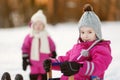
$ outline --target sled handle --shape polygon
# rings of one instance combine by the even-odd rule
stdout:
[[[72,76],[74,75],[70,76],[69,75],[68,80],[74,80],[74,76]]]
[[[91,80],[101,80],[99,77],[95,76],[91,76]]]
[[[61,64],[59,63],[52,63],[50,67],[50,71],[48,72],[47,73],[47,80],[51,80],[52,78],[52,66],[56,66]]]
[[[50,66],[50,70],[51,71],[47,72],[47,80],[53,79],[52,78],[52,72],[51,67],[53,66]]]
[[[57,66],[61,64],[59,63],[52,63],[51,67],[50,65],[50,70],[51,71],[47,72],[47,80],[52,80],[52,66]],[[74,80],[74,76],[72,76],[74,75],[70,76],[69,75],[68,80]]]

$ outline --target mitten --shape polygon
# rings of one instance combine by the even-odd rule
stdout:
[[[71,62],[65,61],[67,62],[64,62],[60,64],[61,72],[66,76],[70,76],[76,74],[79,70],[82,65],[83,67],[83,64],[80,64],[76,62]]]
[[[46,59],[43,63],[44,68],[46,72],[49,72],[50,71],[51,61],[50,59]]]
[[[52,54],[52,58],[56,58],[57,55],[55,50],[54,52],[53,50]]]
[[[22,65],[24,72],[26,70],[28,65],[30,65],[29,55],[28,57],[28,55],[24,53],[23,56],[22,60],[23,59]]]

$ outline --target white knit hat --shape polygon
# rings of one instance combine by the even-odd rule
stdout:
[[[37,21],[41,21],[45,26],[47,23],[46,16],[44,15],[42,10],[39,10],[34,14],[33,15],[31,18],[31,23],[33,24]]]
[[[87,4],[84,9],[84,12],[80,20],[79,21],[78,25],[79,27],[79,31],[81,27],[90,27],[95,31],[97,38],[101,40],[102,38],[101,27],[101,23],[99,18],[93,11],[93,9],[91,5],[89,4]]]

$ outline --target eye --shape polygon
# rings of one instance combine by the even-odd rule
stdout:
[[[90,30],[89,33],[92,33]]]
[[[84,32],[81,32],[81,34],[84,34]]]

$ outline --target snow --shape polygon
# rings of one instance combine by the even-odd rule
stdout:
[[[11,75],[13,80],[15,76],[15,75],[19,73],[23,75],[24,76],[24,80],[29,80],[29,75],[28,75],[30,71],[28,66],[28,68],[27,71],[23,71],[22,68],[22,61],[21,48],[24,38],[29,31],[29,27],[28,26],[24,26],[20,28],[6,29],[0,29],[0,79],[4,72],[9,72]],[[119,71],[120,63],[119,65],[120,59],[120,52],[119,48],[120,42],[119,43],[120,39],[119,35],[120,33],[120,22],[102,22],[103,39],[111,40],[111,46],[113,59],[112,62],[108,68],[105,74],[105,80],[119,80],[120,78],[120,69]],[[78,28],[76,23],[72,23],[73,22],[69,23],[61,23],[54,25],[52,25],[48,24],[47,29],[49,33],[55,42],[56,43],[58,56],[61,55],[65,55],[66,52],[73,47],[73,45],[77,42],[78,34]],[[61,73],[57,71],[53,71],[53,77],[60,77]]]

